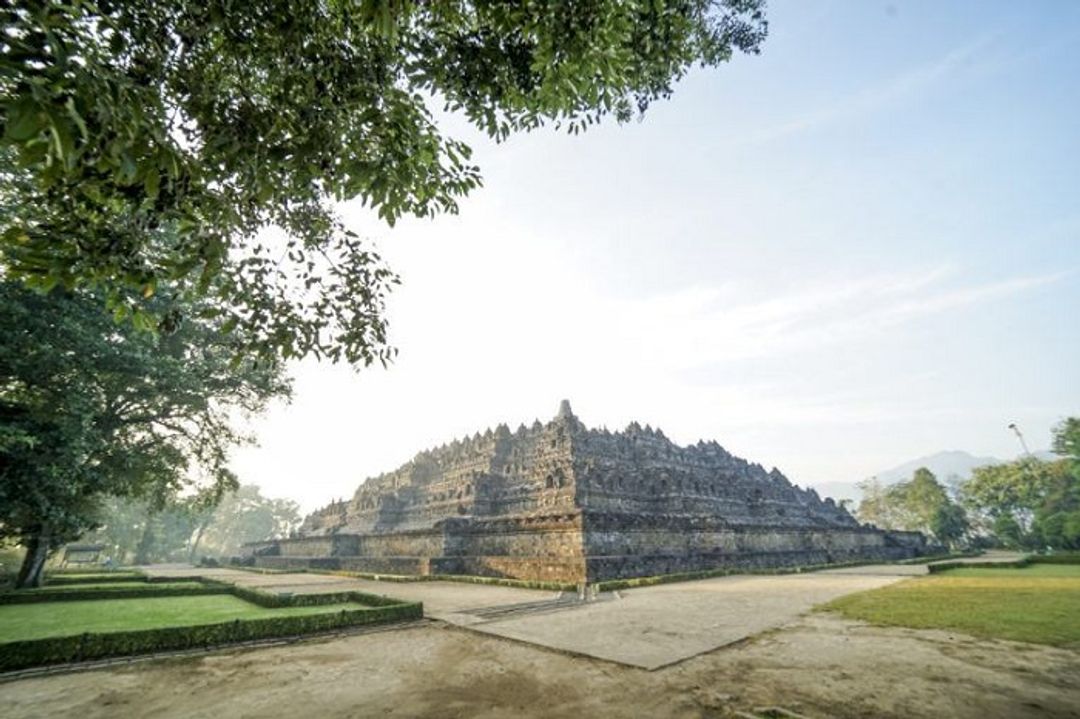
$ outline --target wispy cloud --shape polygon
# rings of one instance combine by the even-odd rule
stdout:
[[[1005,298],[1064,279],[1069,272],[1015,277],[997,281],[960,283],[955,268],[944,266],[913,273],[870,275],[850,280],[816,284],[757,301],[731,302],[716,292],[695,288],[664,297],[627,303],[613,314],[622,319],[621,334],[625,344],[648,337],[647,348],[639,346],[638,353],[655,353],[655,363],[675,370],[795,352],[807,352],[824,347],[871,338],[921,318],[960,311]]]
[[[752,145],[763,144],[845,121],[869,116],[897,106],[937,84],[970,62],[995,40],[996,35],[984,35],[954,49],[932,62],[921,65],[901,74],[882,84],[876,84],[828,104],[814,108],[800,115],[750,136],[746,142]]]

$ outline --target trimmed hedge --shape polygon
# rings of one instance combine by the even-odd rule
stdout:
[[[99,587],[82,589],[76,586],[54,588],[28,589],[0,592],[0,605],[52,602],[165,597],[227,594],[231,593],[229,585],[215,582],[184,582],[184,586],[168,586],[164,587],[148,584],[144,587],[119,587],[113,588]]]
[[[208,647],[265,639],[286,637],[379,623],[384,623],[423,618],[422,605],[399,603],[365,610],[344,610],[324,614],[231,621],[225,623],[95,634],[12,642],[0,645],[0,671],[11,671],[35,666],[84,661],[110,657]]]
[[[1027,555],[1017,560],[1002,562],[949,562],[930,565],[929,569],[932,574],[958,568],[981,568],[985,569],[1006,568],[1021,568],[1036,564],[1080,564],[1080,553],[1070,552],[1051,555]]]
[[[126,571],[103,573],[85,573],[65,575],[61,574],[46,574],[44,582],[45,586],[55,586],[98,583],[136,581],[147,579],[146,575],[138,572]]]
[[[439,581],[501,586],[554,591],[575,591],[577,584],[570,582],[562,582],[467,575],[445,574],[415,575],[403,575],[345,570],[323,570],[304,568],[287,570],[234,566],[230,568],[253,572],[269,574],[302,573],[321,574],[377,581],[404,583]]]
[[[910,560],[889,561],[885,560],[855,560],[842,562],[808,565],[782,566],[767,568],[729,567],[652,576],[603,581],[596,584],[597,591],[615,591],[632,588],[736,575],[780,575],[815,572],[826,570],[884,564],[918,564],[935,560],[931,558],[914,558]],[[968,563],[960,566],[973,566]]]
[[[422,581],[445,581],[474,584],[501,586],[554,591],[575,591],[577,584],[570,582],[561,582],[477,576],[473,575],[456,575],[434,574],[422,576]]]
[[[278,570],[283,572],[296,571],[318,574],[324,574],[377,581],[382,581],[402,583],[411,583],[425,581],[426,577],[423,575],[403,575],[355,571],[349,570],[326,570],[303,569],[299,570]]]
[[[985,553],[981,550],[973,550],[962,552],[953,552],[944,554],[921,557],[916,557],[895,562],[900,565],[910,565],[927,563],[955,559],[976,557]]]
[[[942,562],[928,565],[928,569],[930,573],[938,573],[954,569],[963,568],[999,569],[1022,568],[1028,566],[1034,562],[1034,558],[1030,556],[1026,556],[1017,560],[1011,561],[1002,561],[994,562],[990,561],[978,562]]]
[[[882,563],[880,562],[860,560],[856,561],[809,565],[774,567],[770,568],[728,567],[679,573],[603,581],[596,584],[597,591],[615,591],[633,588],[735,575],[780,575],[801,573]]]
[[[299,572],[301,573],[305,570],[292,570],[265,568],[236,564],[230,564],[225,567],[227,568],[252,573],[268,575],[283,574],[295,572]]]
[[[393,606],[401,604],[400,600],[378,595],[354,591],[327,593],[297,594],[285,595],[267,592],[252,588],[235,585],[230,585],[231,593],[239,598],[264,608],[321,606],[353,602],[376,607]]]
[[[1071,565],[1076,564],[1080,564],[1080,552],[1063,552],[1058,554],[1048,555],[1041,555],[1030,557],[1031,561],[1035,563],[1048,564],[1066,564]]]

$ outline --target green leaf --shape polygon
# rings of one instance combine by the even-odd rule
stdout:
[[[144,189],[148,197],[155,199],[158,197],[161,177],[159,171],[154,168],[150,168],[147,172],[144,181]]]
[[[5,125],[5,138],[17,142],[24,142],[36,137],[47,128],[47,121],[39,105],[30,98],[22,98],[7,107],[7,119]]]

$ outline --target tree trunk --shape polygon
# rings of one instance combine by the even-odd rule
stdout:
[[[156,540],[154,530],[154,517],[150,516],[147,520],[144,530],[137,547],[134,562],[137,565],[145,565],[150,564],[151,558],[151,551]]]
[[[188,561],[193,564],[195,563],[195,558],[197,550],[206,529],[207,529],[213,515],[202,522],[199,527],[189,552]]]
[[[50,536],[48,526],[43,524],[38,533],[31,536],[26,546],[27,550],[15,584],[16,589],[40,587],[43,581],[44,566],[50,549]]]

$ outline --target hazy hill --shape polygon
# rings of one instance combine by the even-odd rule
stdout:
[[[969,478],[973,469],[982,466],[1000,464],[1006,461],[993,457],[980,457],[961,450],[943,451],[914,459],[887,470],[877,473],[876,477],[884,484],[891,484],[910,479],[916,470],[922,467],[928,468],[943,483],[950,478],[965,479]]]
[[[874,474],[883,484],[892,484],[909,479],[919,467],[927,467],[943,483],[948,485],[951,480],[964,480],[970,477],[973,469],[977,467],[1003,463],[1008,460],[986,456],[976,456],[962,450],[947,450],[917,458]],[[861,498],[861,492],[854,482],[831,482],[814,485],[821,497],[831,497],[837,500],[852,499],[858,502]],[[1054,460],[1057,456],[1047,451],[1038,451],[1033,454],[1042,460]]]

